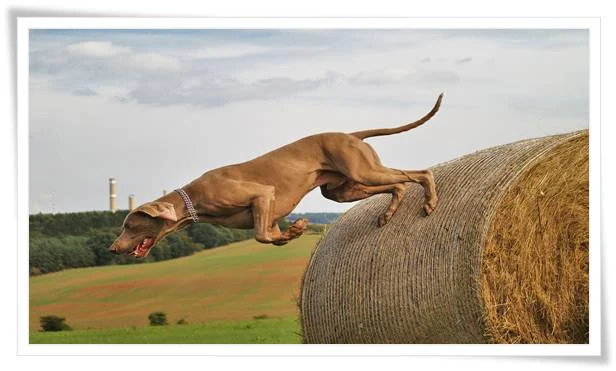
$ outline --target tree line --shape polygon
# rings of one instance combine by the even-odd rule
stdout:
[[[30,215],[29,222],[29,266],[30,276],[59,271],[64,269],[121,264],[139,264],[187,256],[199,251],[225,245],[234,242],[254,238],[254,231],[235,229],[203,223],[194,224],[180,231],[170,234],[155,247],[145,259],[137,259],[131,256],[115,255],[107,250],[119,234],[128,210],[120,210],[114,213],[107,211],[99,211],[51,214],[38,214]],[[324,226],[340,214],[333,213],[290,214],[289,219],[294,220],[300,217],[307,217],[310,221],[309,232],[320,233]],[[278,223],[283,230],[291,223],[287,220],[283,220]]]
[[[107,250],[119,234],[124,219],[128,212],[124,210],[113,213],[106,211],[57,214],[42,214],[30,215],[30,236],[29,267],[30,275],[38,275],[73,268],[122,264],[138,264],[187,256],[202,250],[224,245],[234,242],[253,238],[254,234],[252,230],[244,230],[234,229],[202,223],[192,225],[187,228],[169,235],[156,246],[145,259],[137,259],[131,256],[115,255]]]
[[[313,224],[329,224],[336,220],[341,214],[340,213],[324,212],[310,212],[306,213],[292,213],[287,216],[287,220],[294,221],[301,218],[305,218],[309,220]]]

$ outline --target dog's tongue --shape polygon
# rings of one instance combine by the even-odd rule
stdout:
[[[153,239],[151,238],[146,238],[138,245],[135,254],[137,257],[141,257],[145,256],[147,252],[153,241]]]

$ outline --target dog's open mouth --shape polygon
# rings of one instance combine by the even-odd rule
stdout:
[[[154,238],[148,237],[143,240],[138,244],[135,247],[129,254],[129,255],[133,255],[138,258],[142,258],[148,255],[149,251],[152,247],[154,244]]]

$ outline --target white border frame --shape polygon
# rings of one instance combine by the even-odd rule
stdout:
[[[218,355],[239,356],[293,355],[302,356],[324,355],[365,356],[433,355],[466,356],[482,355],[497,356],[601,356],[602,333],[600,207],[600,53],[601,29],[600,18],[383,18],[317,18],[301,17],[279,18],[99,18],[77,17],[39,18],[17,18],[17,79],[18,227],[18,318],[17,355]],[[351,29],[355,28],[480,29],[496,28],[501,29],[534,28],[539,29],[589,29],[589,85],[590,171],[590,266],[589,277],[590,283],[589,344],[539,345],[295,345],[103,345],[55,345],[29,344],[29,284],[28,263],[29,141],[29,29]]]

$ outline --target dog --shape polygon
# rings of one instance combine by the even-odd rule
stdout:
[[[406,170],[392,169],[382,165],[375,150],[362,140],[371,137],[397,134],[418,127],[434,116],[439,109],[443,97],[441,93],[432,110],[419,120],[396,128],[367,130],[351,133],[323,133],[309,136],[279,148],[247,162],[222,167],[207,172],[188,184],[151,202],[145,203],[129,213],[125,219],[121,233],[109,249],[113,253],[133,255],[140,258],[146,257],[151,249],[165,236],[194,222],[202,222],[223,225],[228,227],[255,230],[255,239],[262,243],[282,245],[300,236],[307,229],[308,220],[299,218],[284,231],[279,230],[277,221],[290,213],[307,193],[319,186],[323,197],[339,202],[350,202],[364,199],[376,194],[387,193],[392,195],[391,202],[385,212],[379,216],[376,222],[379,227],[384,226],[394,215],[406,191],[406,182],[418,183],[423,187],[425,196],[423,207],[426,216],[432,213],[438,202],[433,174],[428,170]]]

